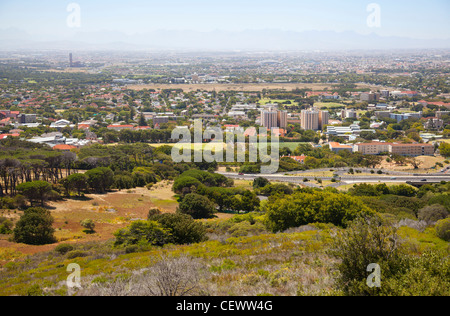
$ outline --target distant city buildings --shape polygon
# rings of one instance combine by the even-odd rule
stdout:
[[[371,92],[367,93],[365,92],[360,94],[360,101],[364,101],[368,102],[379,101],[381,96],[381,94],[379,93],[375,93]]]
[[[389,153],[402,156],[408,156],[412,157],[423,156],[430,156],[434,155],[434,146],[431,144],[414,143],[406,144],[393,143],[375,142],[368,143],[360,143],[355,145],[355,151],[363,154],[378,155],[382,153]]]
[[[338,153],[342,151],[346,151],[353,152],[353,146],[351,145],[343,145],[339,143],[335,142],[330,142],[329,145],[330,150],[335,153]]]
[[[414,118],[418,119],[422,118],[422,112],[418,112],[416,113],[390,113],[389,116],[391,119],[395,119],[398,122],[412,118]]]
[[[319,111],[315,109],[310,109],[308,110],[302,110],[301,113],[300,118],[301,124],[301,128],[305,130],[322,130],[329,122],[329,112],[327,111]]]
[[[268,129],[277,128],[283,128],[283,129],[287,127],[287,121],[288,115],[286,111],[272,110],[262,110],[261,113],[261,126],[262,126]]]

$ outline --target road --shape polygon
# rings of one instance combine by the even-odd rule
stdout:
[[[347,184],[364,183],[401,183],[414,182],[426,184],[427,183],[438,183],[442,181],[450,182],[450,174],[435,174],[413,175],[367,175],[363,176],[353,175],[340,175],[340,183],[335,183],[330,186],[336,187]],[[318,187],[320,186],[308,182],[304,182],[305,178],[311,181],[315,180],[316,178],[324,181],[333,179],[330,177],[316,177],[297,175],[299,176],[293,175],[289,176],[284,174],[248,174],[240,175],[236,173],[219,173],[229,178],[237,180],[238,179],[252,181],[259,176],[267,179],[270,181],[284,182],[296,184],[302,184],[307,186]],[[309,173],[313,173],[315,171],[310,169]]]

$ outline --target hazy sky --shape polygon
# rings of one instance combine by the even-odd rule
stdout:
[[[450,0],[444,0],[316,0],[157,0],[33,0],[0,0],[0,29],[18,28],[34,35],[43,34],[48,36],[67,35],[77,31],[89,32],[104,30],[120,31],[129,34],[161,29],[209,31],[217,30],[232,31],[240,31],[250,29],[277,29],[293,31],[318,30],[351,31],[362,33],[374,33],[387,36],[405,36],[415,38],[450,38]],[[81,11],[81,28],[68,28],[66,20],[69,14],[67,7],[71,2],[79,4]],[[366,21],[370,13],[366,10],[369,3],[377,3],[381,9],[381,28],[369,28]]]

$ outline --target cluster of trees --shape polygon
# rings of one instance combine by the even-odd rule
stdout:
[[[199,170],[190,170],[181,174],[174,182],[173,187],[173,191],[181,196],[179,211],[188,214],[195,218],[210,218],[217,209],[221,212],[227,211],[238,212],[254,212],[259,206],[259,199],[255,192],[245,189],[232,187],[233,181],[222,175]]]
[[[412,197],[417,195],[417,191],[414,187],[404,184],[396,185],[392,186],[388,186],[384,183],[373,185],[365,183],[356,184],[348,190],[349,194],[356,196],[374,196],[389,195],[389,194],[401,196]]]
[[[370,207],[380,213],[388,213],[416,220],[418,219],[427,221],[435,215],[427,215],[427,211],[421,215],[421,213],[427,206],[433,206],[433,209],[438,209],[435,213],[444,212],[439,209],[450,212],[450,197],[448,193],[450,190],[450,183],[446,183],[432,184],[428,184],[420,187],[420,189],[416,189],[408,185],[403,184],[388,187],[384,184],[359,184],[348,190],[348,194],[357,197]]]
[[[146,221],[135,221],[129,227],[119,230],[115,234],[115,247],[125,247],[127,252],[134,252],[146,249],[150,246],[162,246],[166,244],[188,244],[201,242],[207,240],[206,233],[206,227],[200,222],[195,221],[191,216],[180,213],[173,214],[165,213],[163,214],[157,209],[150,210]]]
[[[0,206],[10,208],[23,207],[25,197],[33,205],[39,201],[42,206],[46,199],[57,199],[64,194],[68,197],[73,192],[80,196],[86,192],[97,192],[102,193],[112,189],[129,189],[154,184],[162,180],[169,180],[174,179],[185,171],[193,169],[206,169],[215,170],[217,163],[208,163],[204,161],[200,163],[173,163],[171,156],[172,147],[168,146],[162,146],[154,148],[146,144],[124,144],[115,146],[95,145],[82,148],[74,152],[58,152],[45,145],[41,145],[15,139],[0,140]]]
[[[115,131],[108,130],[101,133],[99,135],[103,136],[105,143],[115,143],[119,142],[128,143],[167,143],[174,142],[171,137],[172,131],[171,129],[166,128],[164,129],[155,129],[133,130],[123,130],[119,132]],[[140,125],[144,124],[142,121]]]
[[[307,156],[303,165],[303,170],[322,168],[361,167],[374,168],[381,163],[383,157],[372,155],[367,155],[357,152],[341,151],[337,154],[331,151],[328,146],[315,148],[309,144],[300,144],[292,153],[292,155],[297,156],[303,155]]]
[[[359,199],[345,194],[333,192],[332,190],[296,189],[293,194],[287,195],[278,195],[270,197],[266,207],[266,224],[269,230],[276,232],[284,231],[290,228],[297,227],[313,223],[330,223],[340,227],[345,227],[358,216],[363,215],[370,215],[375,212],[369,208]]]
[[[77,158],[75,153],[69,152],[60,153],[52,150],[47,146],[8,138],[0,141],[0,197],[7,195],[13,196],[17,194],[17,186],[24,182],[41,181],[57,184],[59,180],[73,172]]]

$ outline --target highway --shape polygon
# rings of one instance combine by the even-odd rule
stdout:
[[[412,182],[424,184],[429,183],[438,183],[442,181],[450,182],[450,174],[438,174],[408,175],[380,175],[376,174],[372,175],[339,175],[340,182],[332,184],[331,186],[335,187],[347,184],[364,183],[403,183]],[[275,174],[247,174],[241,175],[237,173],[219,173],[231,179],[239,180],[247,180],[252,181],[258,177],[262,177],[268,179],[269,181],[284,182],[296,184],[303,184],[309,186],[318,187],[320,186],[308,184],[308,182],[304,182],[305,178],[311,181],[315,180],[316,178],[324,181],[328,180],[332,180],[332,177],[322,177],[318,176],[316,177],[297,175]],[[314,170],[309,170],[309,174],[314,173]]]

